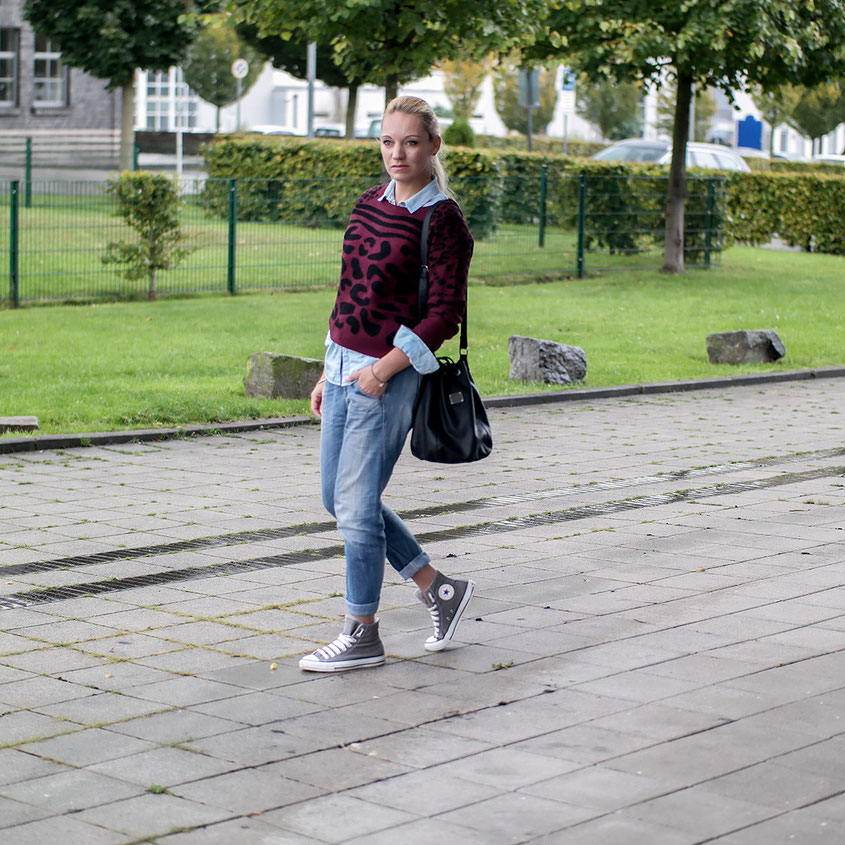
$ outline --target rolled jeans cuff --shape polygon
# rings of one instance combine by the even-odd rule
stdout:
[[[429,564],[431,559],[427,553],[421,552],[402,569],[398,573],[405,581],[413,577],[413,575]]]
[[[354,616],[367,616],[375,614],[379,606],[379,601],[372,602],[364,604],[358,604],[352,603],[346,600],[347,613]]]

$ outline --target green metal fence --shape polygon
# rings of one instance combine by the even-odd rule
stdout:
[[[356,197],[374,182],[372,178],[275,180],[181,180],[182,228],[192,252],[174,269],[157,273],[157,295],[331,286],[337,283],[343,231]],[[579,277],[593,271],[662,266],[665,179],[586,176],[543,166],[538,178],[508,183],[496,208],[478,191],[463,207],[477,238],[470,277],[482,280]],[[116,214],[115,200],[105,191],[106,182],[33,180],[25,186],[15,181],[0,184],[0,266],[8,267],[8,304],[13,307],[34,302],[138,298],[146,296],[146,282],[128,282],[115,266],[101,260],[110,241],[131,240],[134,235]],[[686,227],[688,265],[710,266],[718,262],[722,244],[723,180],[717,177],[689,179]],[[472,184],[456,184],[458,192],[474,193]]]

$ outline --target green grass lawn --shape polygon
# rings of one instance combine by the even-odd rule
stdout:
[[[653,270],[621,271],[584,279],[508,286],[473,284],[470,293],[470,361],[482,394],[491,395],[551,388],[508,381],[507,338],[512,334],[530,335],[582,346],[588,355],[587,387],[845,364],[845,260],[841,257],[736,247],[724,253],[722,268],[670,277]],[[0,311],[0,415],[37,415],[44,433],[77,432],[209,422],[305,413],[306,402],[247,399],[243,396],[242,379],[248,354],[257,351],[274,351],[320,358],[334,294],[332,289],[298,291],[107,304],[42,307]],[[714,366],[707,361],[704,340],[707,333],[740,329],[775,328],[787,347],[787,357],[774,365]]]

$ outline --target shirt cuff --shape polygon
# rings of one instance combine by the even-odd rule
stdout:
[[[398,329],[393,342],[394,347],[398,348],[407,355],[413,368],[422,375],[434,372],[440,367],[436,357],[422,340],[408,327],[403,325]]]

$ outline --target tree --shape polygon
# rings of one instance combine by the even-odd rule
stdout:
[[[578,114],[599,127],[602,137],[612,140],[618,140],[640,134],[642,125],[641,109],[642,89],[637,82],[625,82],[617,83],[607,80],[592,82],[585,75],[579,81],[576,108]]]
[[[487,56],[479,60],[466,59],[446,60],[440,65],[444,75],[444,90],[450,101],[456,119],[468,120],[472,115],[477,104],[483,82],[491,72],[493,65],[493,60],[491,56]]]
[[[519,103],[519,83],[520,61],[518,54],[512,54],[497,65],[494,81],[495,107],[506,128],[527,135],[528,127],[527,109]],[[535,69],[538,74],[539,107],[533,110],[532,119],[532,130],[537,134],[543,135],[554,114],[557,97],[555,85],[555,73],[544,68]]]
[[[845,120],[845,91],[837,81],[817,85],[801,91],[791,111],[790,122],[800,131],[812,140],[813,154],[816,154],[816,141],[826,134],[832,131]]]
[[[717,111],[716,103],[710,90],[700,88],[695,90],[693,125],[692,141],[706,141],[711,122]],[[671,135],[673,131],[675,104],[677,97],[677,92],[672,84],[663,86],[658,95],[656,128],[663,134]]]
[[[78,68],[95,77],[106,80],[108,89],[120,88],[122,96],[120,166],[124,169],[131,169],[132,159],[134,116],[134,81],[136,69],[163,71],[178,63],[191,41],[195,28],[195,19],[190,15],[186,0],[26,0],[23,13],[36,32],[49,38],[61,51],[63,64]]]
[[[559,0],[547,19],[548,33],[525,52],[528,58],[549,59],[577,55],[578,65],[592,79],[641,80],[646,87],[660,83],[666,74],[677,85],[672,138],[673,152],[667,193],[664,271],[674,273],[684,271],[684,214],[686,195],[686,150],[692,87],[719,87],[731,96],[734,89],[746,90],[758,83],[769,89],[787,82],[809,85],[841,75],[845,66],[845,0],[734,0],[730,3],[713,0],[689,0],[683,3],[657,3],[652,0]]]
[[[241,82],[241,93],[247,92],[260,75],[265,61],[263,54],[246,43],[239,37],[234,25],[226,15],[217,14],[206,16],[203,20],[203,27],[199,30],[180,63],[186,83],[203,99],[216,107],[216,131],[220,132],[220,109],[234,102],[238,96],[238,81],[231,73],[232,63],[239,58],[245,59],[249,64],[248,74]]]
[[[774,151],[774,144],[775,130],[779,125],[790,122],[793,110],[800,96],[800,89],[790,85],[782,85],[774,89],[765,92],[761,86],[756,86],[752,93],[752,100],[759,111],[764,121],[768,123],[771,129],[770,134],[769,152],[771,156]]]
[[[108,181],[107,190],[117,201],[117,214],[135,231],[137,238],[130,241],[109,242],[102,258],[103,263],[123,265],[122,273],[129,281],[148,280],[148,299],[156,300],[156,275],[158,271],[174,268],[193,249],[183,245],[184,237],[181,228],[179,214],[181,203],[177,180],[161,173],[135,172],[124,172]]]
[[[457,55],[479,58],[492,52],[504,50],[530,39],[540,25],[549,0],[476,0],[471,5],[462,0],[439,0],[435,3],[421,4],[415,0],[325,0],[316,4],[313,0],[232,0],[232,7],[241,20],[256,26],[260,36],[274,35],[301,41],[312,41],[332,47],[336,63],[352,81],[385,85],[386,102],[395,97],[400,83],[429,73],[433,65],[445,58]]]
[[[244,41],[267,57],[275,68],[282,70],[299,79],[307,79],[307,42],[283,38],[278,35],[260,36],[258,27],[252,24],[241,22],[236,27],[238,33]],[[333,47],[318,43],[316,51],[316,77],[329,86],[348,90],[346,114],[346,138],[354,138],[354,125],[359,83],[351,79],[347,75],[335,62],[335,56]]]

